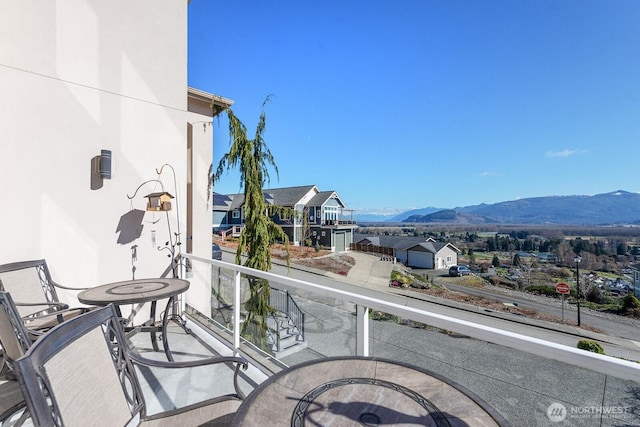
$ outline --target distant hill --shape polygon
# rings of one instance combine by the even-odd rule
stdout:
[[[423,215],[435,212],[442,210],[442,208],[428,207],[426,208],[416,209],[404,212],[400,215],[396,214],[385,215],[377,214],[362,214],[354,213],[355,219],[360,222],[401,222],[409,216],[412,215]]]
[[[403,213],[399,215],[397,215],[390,219],[390,221],[400,222],[407,218],[411,216],[423,216],[427,215],[443,210],[442,208],[426,207],[427,208],[415,209],[411,210]]]
[[[590,196],[553,196],[528,198],[491,204],[486,204],[448,209],[424,208],[424,213],[419,210],[411,210],[386,221],[413,223],[435,223],[480,224],[486,223],[517,224],[598,225],[640,225],[640,194],[620,190],[618,191]]]
[[[498,222],[490,218],[474,214],[474,213],[459,212],[453,209],[447,209],[425,215],[412,215],[400,222],[419,223],[445,223],[450,224],[454,223],[459,224],[481,224],[494,223]]]

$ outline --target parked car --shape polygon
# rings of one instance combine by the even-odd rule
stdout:
[[[468,275],[472,272],[471,271],[467,266],[457,265],[456,265],[449,268],[449,276],[455,277],[460,276]]]
[[[219,245],[216,244],[212,244],[212,259],[217,260],[222,260],[222,251]]]

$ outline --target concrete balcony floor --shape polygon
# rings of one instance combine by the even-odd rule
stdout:
[[[226,364],[213,365],[186,369],[139,369],[138,374],[147,406],[147,413],[152,414],[184,406],[218,396],[235,393],[233,382],[233,368]],[[188,333],[176,322],[170,322],[167,337],[174,361],[184,361],[219,356],[233,356],[233,351],[208,331],[189,318],[187,322]],[[248,369],[239,373],[239,387],[246,396],[269,376],[258,368],[256,363],[250,363]],[[131,343],[136,351],[150,359],[166,360],[165,354],[162,350],[162,343],[159,343],[161,351],[154,351],[148,333],[139,333],[131,337]]]

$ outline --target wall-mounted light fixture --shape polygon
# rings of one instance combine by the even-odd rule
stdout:
[[[97,165],[98,171],[97,169],[97,174],[103,179],[111,179],[114,174],[114,163],[112,158],[112,154],[111,150],[101,150],[101,153],[98,159]]]

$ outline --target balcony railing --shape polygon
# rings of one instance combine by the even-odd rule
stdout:
[[[347,220],[340,219],[336,220],[323,220],[322,223],[323,226],[330,226],[349,225],[357,225],[357,221],[353,220]]]
[[[288,292],[305,315],[305,334],[306,348],[298,354],[289,355],[278,362],[289,366],[313,358],[351,355],[383,357],[417,365],[457,382],[489,402],[514,425],[518,425],[518,416],[527,417],[533,426],[549,423],[547,411],[557,401],[572,409],[573,425],[583,425],[585,414],[631,424],[639,422],[640,366],[633,357],[625,358],[592,353],[576,347],[526,334],[483,324],[480,315],[475,322],[459,316],[446,315],[411,297],[391,294],[331,281],[323,275],[311,282],[272,272],[264,272],[220,261],[184,254],[191,262],[191,286],[182,303],[211,318],[216,309],[211,307],[212,271],[222,271],[234,280],[227,282],[228,308],[232,312],[225,327],[230,337],[230,344],[236,352],[253,351],[252,346],[239,335],[243,317],[243,297],[246,293],[247,277],[267,279],[271,286]]]

